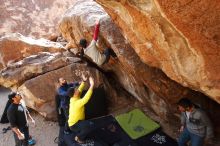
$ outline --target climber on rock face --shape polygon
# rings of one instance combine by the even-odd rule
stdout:
[[[110,58],[110,56],[114,57],[115,58],[117,57],[113,50],[110,48],[105,49],[103,53],[99,53],[101,52],[97,49],[97,45],[96,45],[98,38],[100,22],[100,20],[97,20],[94,33],[93,38],[93,39],[89,45],[87,43],[86,39],[81,39],[79,43],[79,44],[82,48],[82,52],[81,55],[85,55],[84,54],[90,58],[95,63],[100,66],[106,63],[108,63],[108,62]]]

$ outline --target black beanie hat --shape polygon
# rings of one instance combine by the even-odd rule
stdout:
[[[185,108],[193,106],[193,103],[187,98],[183,98],[179,100],[177,104],[184,107]]]
[[[87,43],[86,39],[81,39],[79,44],[80,44],[81,47],[86,48],[87,47]]]
[[[73,97],[75,90],[76,89],[78,88],[76,87],[72,87],[67,90],[67,94],[70,98]]]
[[[11,98],[13,98],[18,94],[16,92],[12,92],[8,95],[8,99],[11,100],[13,99]]]

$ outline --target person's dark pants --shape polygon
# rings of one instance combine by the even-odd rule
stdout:
[[[79,139],[83,141],[89,136],[93,134],[93,132],[96,132],[94,131],[100,128],[102,128],[111,123],[113,121],[99,122],[99,120],[92,120],[94,121],[87,120],[83,120],[85,121],[80,121],[75,124],[74,125],[70,127],[70,130],[74,132]]]
[[[96,129],[94,123],[90,121],[80,121],[78,122],[72,126],[71,125],[70,130],[74,132],[75,134],[76,132],[76,136],[81,140],[84,141],[89,134],[90,133],[95,129]]]
[[[71,131],[68,125],[69,112],[69,108],[68,107],[66,108],[61,108],[62,112],[63,111],[65,118],[65,122],[64,131],[68,133],[68,132],[72,132]]]
[[[181,134],[178,140],[178,145],[181,146],[187,146],[187,142],[191,141],[189,142],[191,142],[191,146],[203,146],[204,141],[204,137],[201,137],[192,133],[190,133],[187,129],[186,127],[183,132]]]
[[[60,127],[59,130],[58,142],[58,146],[67,146],[64,140],[64,136],[63,131],[64,131],[64,127]]]
[[[69,112],[69,108],[67,107],[65,108],[61,108],[61,110],[63,110],[64,115],[66,119],[67,120],[68,120]]]
[[[106,57],[105,62],[102,64],[108,63],[108,62],[110,58],[110,56],[115,57],[113,58],[117,57],[113,50],[111,48],[107,48],[103,51],[105,52],[103,53]]]
[[[28,146],[29,134],[29,128],[27,127],[22,127],[24,128],[19,128],[20,131],[24,134],[25,138],[24,140],[19,140],[16,133],[14,131],[13,134],[14,132],[15,146]]]

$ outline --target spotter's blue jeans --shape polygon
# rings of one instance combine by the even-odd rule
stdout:
[[[178,145],[181,146],[187,146],[187,142],[191,141],[191,146],[203,146],[204,141],[204,137],[199,136],[189,132],[186,127],[181,134],[178,140]]]

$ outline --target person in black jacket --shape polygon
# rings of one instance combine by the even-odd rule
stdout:
[[[62,109],[65,115],[66,119],[68,119],[69,109],[69,103],[70,97],[68,95],[68,91],[70,88],[74,88],[78,86],[79,84],[78,82],[68,83],[67,83],[66,79],[65,79],[61,77],[61,78],[58,79],[59,87],[57,91],[57,93],[60,97],[60,101],[59,108],[61,111]]]
[[[58,113],[58,117],[61,117],[62,120],[65,119],[65,125],[64,132],[65,134],[69,134],[70,132],[70,130],[68,126],[67,122],[69,115],[69,102],[70,98],[68,94],[69,94],[69,90],[72,88],[76,88],[79,84],[78,82],[67,83],[66,79],[65,79],[61,77],[61,78],[58,79],[59,87],[57,91],[56,101],[57,103]],[[58,96],[58,100],[57,98]]]
[[[7,115],[9,122],[11,126],[11,128],[14,134],[15,142],[16,146],[28,146],[29,135],[28,122],[27,117],[28,115],[31,120],[31,122],[36,123],[30,115],[27,109],[24,105],[21,104],[21,100],[22,98],[20,94],[19,93],[11,92],[8,97],[9,99],[12,103],[9,107],[7,111]]]

